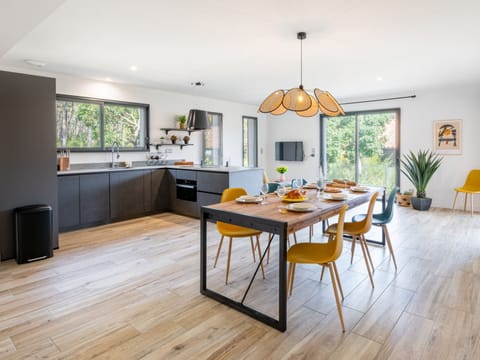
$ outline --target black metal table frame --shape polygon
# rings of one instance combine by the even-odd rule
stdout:
[[[254,318],[282,332],[286,331],[287,315],[286,277],[287,273],[286,251],[287,237],[287,223],[262,218],[262,219],[248,215],[201,207],[201,213],[200,224],[201,236],[200,251],[201,255],[200,264],[200,290],[202,294],[233,308]],[[244,304],[245,298],[270,246],[272,238],[265,249],[247,288],[240,302],[234,300],[212,290],[207,288],[207,221],[219,221],[256,229],[265,232],[275,234],[279,236],[279,282],[278,319],[273,318],[254,309]]]

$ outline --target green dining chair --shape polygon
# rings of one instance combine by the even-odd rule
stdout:
[[[395,256],[393,250],[387,225],[393,218],[393,206],[396,194],[398,193],[399,189],[398,187],[393,188],[388,197],[387,206],[383,212],[377,214],[373,214],[372,219],[372,225],[382,227],[385,235],[386,241],[388,247],[396,270],[397,270],[397,266]],[[364,220],[367,214],[357,214],[352,219],[353,222],[359,222]]]

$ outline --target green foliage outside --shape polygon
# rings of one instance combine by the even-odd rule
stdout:
[[[57,103],[57,132],[56,143],[57,147],[68,148],[84,148],[97,149],[102,147],[101,121],[102,107],[99,103],[90,103],[58,100]],[[105,148],[109,148],[116,141],[121,148],[142,148],[144,145],[144,129],[142,129],[143,124],[147,124],[144,120],[146,115],[144,108],[112,104],[105,104],[103,107],[103,144]]]
[[[327,118],[326,137],[327,175],[329,179],[348,179],[355,180],[356,162],[356,133],[358,130],[358,176],[357,181],[362,184],[392,187],[395,186],[396,176],[394,147],[395,143],[395,112],[390,112],[371,113]]]

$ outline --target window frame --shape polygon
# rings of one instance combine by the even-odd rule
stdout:
[[[245,129],[244,125],[247,120],[247,132],[248,130],[247,139],[248,137],[247,144],[248,146],[247,153],[250,154],[250,151],[254,152],[254,156],[253,159],[247,158],[248,162],[248,167],[258,167],[258,118],[251,116],[243,115],[242,118],[242,166],[246,165],[245,164],[245,151],[244,153],[245,145]],[[248,124],[252,119],[254,124],[253,129],[253,136],[251,139],[249,135],[252,134],[249,130]]]
[[[112,100],[63,94],[56,94],[56,101],[67,101],[89,103],[94,104],[98,104],[100,107],[100,147],[91,148],[71,147],[66,147],[72,152],[84,153],[99,152],[110,152],[112,148],[105,146],[105,134],[104,130],[105,126],[104,113],[104,105],[119,105],[127,107],[134,107],[143,108],[145,112],[145,125],[144,123],[145,142],[143,147],[137,147],[133,148],[129,147],[120,147],[120,150],[124,152],[142,152],[149,151],[149,136],[150,120],[149,122],[150,113],[149,104]],[[63,147],[57,147],[57,150],[65,148]]]
[[[358,126],[358,116],[361,115],[394,112],[397,114],[397,120],[395,126],[396,135],[395,144],[395,157],[396,177],[395,181],[397,186],[400,186],[400,140],[401,134],[400,130],[401,116],[401,108],[388,108],[386,109],[377,109],[345,112],[345,116],[355,116],[355,181],[358,181],[359,162],[358,146],[359,139],[358,138],[359,131]],[[327,157],[326,144],[327,146],[326,135],[326,120],[329,116],[322,114],[320,116],[320,147],[319,166],[325,175]]]
[[[209,123],[210,121],[209,117],[214,116],[218,117],[218,130],[219,128],[218,134],[219,138],[218,139],[218,147],[211,150],[216,149],[218,156],[218,163],[207,164],[205,165],[212,166],[221,166],[223,163],[223,113],[207,111],[207,116]],[[206,141],[205,137],[206,135],[206,131],[202,131],[202,146],[201,155],[202,161],[206,162]],[[212,121],[211,119],[213,129],[213,118]]]

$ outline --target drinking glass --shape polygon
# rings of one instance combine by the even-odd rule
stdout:
[[[266,201],[266,196],[268,192],[269,188],[268,184],[267,183],[263,183],[260,189],[260,193],[263,197],[262,204],[268,203]]]
[[[277,197],[278,195],[281,199],[286,193],[286,189],[285,186],[284,186],[280,184],[277,189],[276,191]]]

